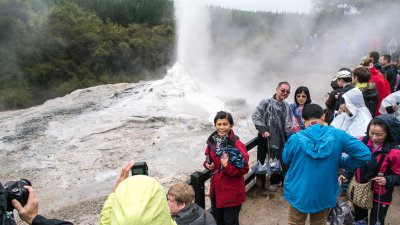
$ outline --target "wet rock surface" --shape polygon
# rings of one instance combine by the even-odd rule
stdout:
[[[205,141],[214,129],[212,119],[217,111],[208,111],[204,109],[202,100],[196,99],[193,94],[183,87],[182,91],[174,91],[174,79],[166,79],[137,84],[124,84],[104,85],[76,91],[66,96],[48,101],[42,105],[22,110],[0,112],[0,163],[1,167],[0,182],[28,178],[39,195],[40,214],[48,217],[68,220],[77,224],[96,224],[105,199],[112,190],[121,168],[128,161],[147,161],[149,168],[149,175],[156,178],[166,190],[176,181],[189,179],[189,174],[197,170],[202,170],[202,163],[204,159]],[[235,121],[234,131],[245,141],[256,135],[248,117],[251,113],[243,99],[229,103],[235,107],[232,111]],[[230,108],[218,100],[209,104],[221,109]],[[175,89],[180,89],[180,83]]]

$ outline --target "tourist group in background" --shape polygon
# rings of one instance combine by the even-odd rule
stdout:
[[[357,204],[353,204],[354,223],[361,224],[384,224],[386,215],[392,201],[392,194],[395,186],[400,184],[400,89],[399,56],[392,51],[381,56],[378,52],[370,52],[366,58],[352,68],[341,68],[333,75],[330,85],[333,89],[327,96],[324,108],[312,102],[310,90],[304,86],[295,87],[292,103],[287,102],[293,87],[287,82],[280,82],[276,87],[273,95],[260,101],[252,113],[251,118],[258,132],[258,146],[256,172],[269,178],[270,191],[282,190],[284,197],[290,204],[288,211],[288,224],[304,224],[308,216],[311,224],[326,224],[330,209],[335,208],[340,191],[339,178],[346,183],[353,179],[360,183],[372,182],[373,190],[373,207],[369,210]],[[179,182],[169,188],[167,195],[160,183],[153,178],[143,175],[129,176],[134,162],[127,163],[122,169],[114,189],[105,202],[99,220],[99,224],[157,224],[161,225],[176,224],[186,224],[197,225],[206,224],[231,225],[238,224],[242,204],[246,198],[246,192],[244,176],[249,172],[249,155],[244,144],[232,129],[234,122],[232,114],[220,110],[214,118],[215,131],[206,139],[205,159],[203,165],[211,173],[209,198],[211,202],[211,212],[206,211],[195,203],[195,193],[191,186],[183,182]],[[47,219],[38,214],[38,199],[32,187],[25,187],[29,192],[29,198],[25,207],[15,200],[11,202],[19,213],[21,219],[31,224],[72,224],[64,221]]]
[[[371,182],[373,187],[371,207],[367,208],[354,200],[352,207],[354,218],[352,222],[347,221],[347,224],[384,224],[387,212],[391,204],[394,187],[400,184],[400,118],[399,55],[394,54],[381,55],[377,52],[371,52],[360,63],[352,68],[340,68],[331,81],[332,90],[327,96],[324,109],[320,106],[312,103],[310,93],[307,87],[301,86],[296,89],[293,103],[286,102],[291,90],[290,84],[286,82],[279,83],[273,96],[261,101],[252,114],[252,119],[259,134],[259,146],[265,149],[259,150],[257,157],[258,161],[257,172],[262,173],[264,169],[270,176],[270,190],[282,189],[286,200],[290,203],[288,214],[288,224],[304,224],[309,214],[310,224],[327,224],[327,220],[332,208],[337,207],[338,195],[347,189],[340,190],[338,179],[345,182],[342,186],[346,187],[351,179],[358,183],[363,184]],[[282,170],[271,175],[269,170],[277,162]],[[270,158],[265,161],[267,153]],[[361,193],[350,193],[356,195]]]

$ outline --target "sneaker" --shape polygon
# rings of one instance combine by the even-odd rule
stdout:
[[[279,185],[277,184],[274,184],[270,185],[270,190],[273,191],[277,191],[279,189]]]

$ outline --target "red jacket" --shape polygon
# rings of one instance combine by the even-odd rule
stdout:
[[[210,181],[211,184],[210,189],[210,199],[213,199],[215,192],[216,204],[216,208],[230,207],[237,206],[244,202],[246,198],[244,175],[249,171],[248,161],[249,157],[245,146],[234,133],[233,131],[230,131],[229,136],[228,145],[231,145],[239,150],[242,154],[246,162],[244,168],[237,168],[229,163],[225,168],[220,170],[220,157],[215,155],[216,146],[215,139],[218,134],[215,132],[210,136],[207,142],[207,147],[205,153],[207,155],[209,154],[211,158],[214,163],[214,170],[210,172],[214,173],[213,174]],[[206,169],[206,161],[202,164]]]
[[[366,144],[370,149],[372,156],[371,160],[366,165],[362,167],[357,169],[357,181],[363,183],[367,182],[376,176],[375,171],[378,163],[383,153],[387,154],[384,159],[382,164],[378,171],[378,172],[383,173],[386,179],[386,185],[380,186],[374,181],[374,201],[378,201],[379,192],[381,195],[380,202],[384,204],[390,205],[392,201],[392,195],[394,190],[394,186],[398,185],[400,181],[400,149],[397,149],[396,145],[392,145],[391,143],[385,142],[380,149],[374,152],[374,147],[370,138]],[[358,139],[364,142],[364,138],[362,137]]]
[[[379,100],[377,108],[376,107],[375,117],[381,114],[379,111],[380,106],[383,99],[390,94],[391,94],[390,84],[376,68],[372,67],[373,68],[369,68],[371,72],[371,77],[369,81],[371,83],[375,83],[378,93],[378,98]]]

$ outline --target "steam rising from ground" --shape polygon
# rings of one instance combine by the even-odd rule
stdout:
[[[287,80],[292,86],[292,93],[299,85],[308,86],[314,101],[323,105],[325,100],[324,94],[330,91],[330,81],[338,69],[342,67],[347,67],[354,69],[368,52],[375,51],[386,53],[386,44],[394,36],[400,37],[399,32],[391,28],[400,9],[400,4],[383,4],[374,9],[366,8],[364,14],[355,11],[334,21],[329,21],[314,11],[309,14],[282,14],[270,15],[253,12],[246,13],[239,11],[206,6],[199,1],[193,0],[175,1],[178,25],[178,59],[191,73],[195,77],[204,82],[220,95],[226,95],[245,99],[252,105],[256,104],[259,100],[274,93],[276,85],[279,81]],[[291,94],[289,101],[293,101]],[[310,37],[316,35],[315,39]]]

